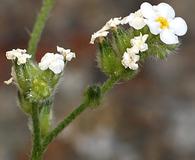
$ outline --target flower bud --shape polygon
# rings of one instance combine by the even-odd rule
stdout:
[[[86,91],[85,92],[85,98],[87,102],[89,102],[90,107],[95,107],[99,105],[100,104],[101,96],[101,90],[99,86],[97,85],[92,86],[88,87]]]

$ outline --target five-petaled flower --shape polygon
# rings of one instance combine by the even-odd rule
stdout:
[[[26,50],[24,49],[14,49],[10,51],[8,51],[6,52],[6,56],[8,60],[17,60],[17,64],[19,65],[24,64],[27,62],[27,59],[30,59],[32,56],[28,54]]]
[[[39,64],[39,68],[44,71],[45,70],[49,69],[55,73],[56,74],[57,74],[61,73],[64,69],[65,64],[64,61],[64,56],[60,54],[48,53],[46,53],[42,58],[40,63]]]
[[[141,5],[141,11],[143,15],[146,19],[145,21],[148,26],[149,27],[152,34],[156,35],[160,34],[160,39],[166,44],[175,44],[179,43],[178,36],[182,36],[186,34],[187,30],[187,25],[185,21],[185,20],[180,17],[176,17],[175,19],[175,12],[173,8],[169,5],[165,3],[160,3],[160,4],[156,6],[152,6],[152,5],[146,2]]]

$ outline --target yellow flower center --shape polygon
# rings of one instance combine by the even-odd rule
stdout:
[[[169,23],[167,19],[163,17],[159,17],[156,19],[157,20],[155,21],[160,23],[160,27],[161,29],[165,29],[169,28]]]

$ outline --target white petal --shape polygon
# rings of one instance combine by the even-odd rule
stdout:
[[[147,34],[146,34],[142,36],[142,41],[145,42],[147,41],[145,40],[147,40],[149,35]]]
[[[150,3],[146,2],[144,2],[141,6],[141,11],[144,17],[148,19],[155,19],[156,18],[156,14],[154,10],[152,5]]]
[[[159,14],[161,16],[169,19],[173,19],[175,16],[175,11],[174,10],[169,4],[165,3],[160,3],[160,4],[155,7],[155,8]]]
[[[38,64],[40,69],[43,70],[43,71],[48,69],[49,65],[46,61],[42,61],[44,62],[41,62]]]
[[[54,59],[54,53],[47,53],[42,57],[41,61],[51,61],[49,60]]]
[[[139,64],[136,63],[132,64],[128,67],[133,70],[137,70],[139,66],[137,65]]]
[[[124,25],[128,23],[129,23],[129,16],[124,17],[121,21],[121,24]]]
[[[170,30],[166,29],[168,30],[163,30],[160,34],[160,39],[166,44],[170,44],[168,45],[175,44],[179,43],[178,37]]]
[[[55,61],[49,65],[49,69],[55,73],[56,74],[58,74],[62,72],[64,68],[64,61],[60,60],[56,60],[58,61]]]
[[[140,52],[146,52],[144,51],[148,50],[148,45],[146,44],[142,44],[144,45],[140,46]]]
[[[179,36],[181,36],[185,35],[188,29],[187,25],[184,19],[180,17],[176,17],[173,21],[170,22],[170,29],[172,29],[175,34]]]
[[[14,80],[12,76],[9,80],[3,82],[7,85],[10,85],[13,81]]]
[[[59,54],[55,54],[54,57],[57,61],[57,59],[64,61],[64,56]]]
[[[149,28],[151,33],[155,35],[157,35],[161,32],[160,25],[160,24],[154,21],[146,21],[146,25],[147,24]]]
[[[71,61],[73,59],[71,58],[76,58],[76,57],[75,53],[71,52],[70,53],[66,55],[66,59],[67,61]]]

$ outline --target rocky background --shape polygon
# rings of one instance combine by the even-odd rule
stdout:
[[[184,37],[182,45],[175,55],[170,55],[166,60],[162,61],[150,58],[142,67],[142,70],[134,80],[118,85],[107,95],[103,104],[96,110],[88,110],[83,114],[61,134],[55,142],[50,145],[44,160],[195,160],[195,56],[194,52],[195,48],[194,42],[195,38],[195,19],[193,15],[195,4],[194,0],[169,0],[165,1],[170,4],[175,8],[177,15],[183,17],[187,22],[189,26],[188,34]],[[108,20],[113,17],[120,16],[125,16],[137,10],[143,1],[139,0],[56,0],[56,5],[51,15],[39,46],[37,59],[39,60],[41,55],[48,51],[54,52],[57,44],[66,48],[70,48],[77,53],[77,58],[68,65],[65,71],[64,77],[57,93],[54,110],[55,122],[59,121],[65,115],[69,113],[74,107],[78,105],[82,97],[83,90],[87,85],[97,82],[101,83],[106,79],[97,67],[96,60],[96,49],[94,45],[89,45],[90,35],[97,30]],[[26,48],[29,35],[36,17],[41,5],[41,0],[0,0],[0,52],[1,56],[0,61],[0,160],[27,160],[31,144],[29,131],[27,125],[27,117],[21,113],[16,103],[16,90],[14,86],[6,86],[2,82],[10,78],[10,64],[5,57],[5,51],[15,48]],[[157,0],[150,0],[151,4],[157,4],[162,1]]]

